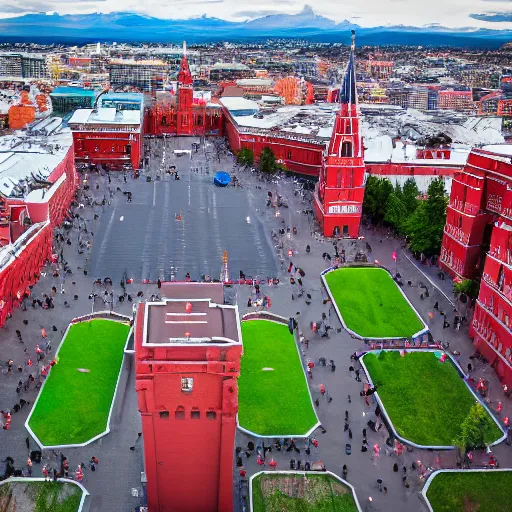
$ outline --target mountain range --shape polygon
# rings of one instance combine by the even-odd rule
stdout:
[[[307,4],[299,14],[274,14],[243,22],[234,22],[204,15],[187,19],[164,19],[128,12],[123,12],[61,15],[41,13],[26,14],[18,17],[0,19],[0,41],[18,42],[25,41],[44,43],[52,42],[75,43],[99,41],[112,42],[171,42],[178,43],[184,40],[194,43],[228,40],[236,41],[265,39],[270,37],[299,38],[319,42],[350,42],[350,29],[357,30],[358,45],[377,45],[394,44],[418,46],[459,46],[496,48],[512,40],[512,31],[467,28],[451,29],[436,24],[422,27],[398,26],[361,27],[346,20],[339,23],[317,14]]]

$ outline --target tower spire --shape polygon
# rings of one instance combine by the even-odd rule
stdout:
[[[187,50],[186,41],[183,41],[183,56],[186,56],[187,52]]]

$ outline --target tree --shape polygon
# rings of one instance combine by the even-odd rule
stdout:
[[[274,173],[277,169],[276,159],[273,152],[269,147],[264,147],[260,155],[259,168],[261,172],[266,173]]]
[[[399,233],[403,232],[403,226],[407,219],[407,212],[404,204],[402,200],[398,194],[394,192],[389,195],[386,206],[384,221],[392,226]]]
[[[467,279],[458,283],[454,283],[453,288],[454,290],[454,294],[458,297],[466,296],[472,299],[477,298],[479,291],[479,283],[474,280]],[[466,301],[460,300],[464,303]]]
[[[489,427],[490,420],[486,411],[480,403],[476,403],[471,409],[468,415],[462,424],[460,436],[455,443],[463,450],[466,451],[485,447],[485,439],[487,431]]]
[[[237,156],[237,159],[239,163],[244,165],[251,166],[254,164],[254,154],[252,150],[248,148],[242,148],[239,152]]]
[[[377,178],[373,176],[368,176],[365,187],[365,194],[363,204],[364,213],[372,217],[372,222],[378,223],[383,221],[386,213],[386,208],[389,196],[394,192],[393,186],[389,180]]]
[[[402,200],[404,204],[407,211],[408,216],[412,214],[416,209],[419,203],[418,197],[420,193],[417,184],[413,178],[408,178],[404,184],[402,191]]]
[[[428,192],[428,199],[420,202],[413,214],[411,215],[405,224],[405,231],[409,237],[410,241],[410,249],[414,252],[423,252],[427,257],[439,253],[441,247],[443,232],[446,220],[446,208],[448,203],[448,199],[444,190],[444,183],[442,178],[438,178],[429,185]]]

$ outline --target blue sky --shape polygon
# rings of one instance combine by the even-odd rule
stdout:
[[[362,26],[395,25],[399,24],[421,26],[428,24],[437,24],[452,27],[512,28],[512,0],[356,0],[309,0],[316,14],[328,17],[336,21],[347,19]],[[303,8],[304,0],[257,0],[175,0],[87,0],[27,0],[23,2],[16,0],[0,0],[0,16],[5,17],[31,12],[86,13],[96,12],[133,11],[164,18],[185,18],[204,14],[230,20],[239,21],[275,13],[297,14]]]

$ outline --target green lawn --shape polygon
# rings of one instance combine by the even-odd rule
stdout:
[[[475,402],[475,397],[470,392],[454,367],[449,361],[441,363],[434,352],[409,352],[403,358],[398,351],[383,352],[378,357],[372,353],[366,354],[363,359],[373,382],[378,388],[378,393],[397,432],[406,439],[421,445],[452,446],[460,433],[461,426]],[[501,437],[502,433],[489,415],[486,442],[492,442]]]
[[[3,500],[11,499],[11,507],[14,500],[17,503],[19,508],[21,502],[25,505],[22,509],[16,508],[18,510],[37,512],[77,512],[82,496],[82,490],[76,485],[67,483],[49,482],[11,482],[0,486],[0,510],[3,510],[2,503]]]
[[[432,481],[427,492],[427,497],[432,507],[435,512],[465,512],[469,511],[482,512],[511,512],[512,471],[494,472],[439,473]]]
[[[48,446],[83,443],[106,430],[108,417],[123,357],[123,351],[129,330],[129,325],[109,320],[93,320],[72,325],[58,353],[59,363],[53,367],[29,421],[29,426],[44,445]]]
[[[306,479],[303,475],[295,475],[263,474],[253,480],[253,508],[252,512],[357,512],[357,508],[350,489],[337,480],[328,475],[316,474],[309,474]]]
[[[332,295],[347,327],[363,337],[380,338],[403,337],[409,337],[421,330],[424,326],[399,289],[387,271],[379,268],[363,268],[343,268],[327,273],[325,278]]]
[[[286,325],[264,320],[242,321],[242,333],[244,352],[241,364],[241,375],[239,381],[239,425],[260,435],[273,435],[277,436],[290,434],[297,435],[306,433],[318,422],[312,406],[304,374],[294,340]],[[272,368],[268,372],[262,368]]]

